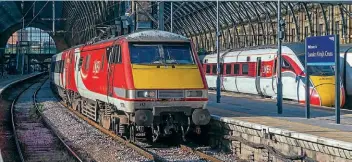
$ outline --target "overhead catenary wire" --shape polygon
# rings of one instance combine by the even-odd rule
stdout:
[[[34,20],[41,12],[49,2],[49,0],[48,0],[39,11],[35,16],[36,17],[33,17],[31,21],[27,24],[25,28],[27,28]]]
[[[19,22],[22,21],[29,12],[33,7],[35,5],[36,1],[34,1],[31,6],[27,11],[23,17],[19,20]]]

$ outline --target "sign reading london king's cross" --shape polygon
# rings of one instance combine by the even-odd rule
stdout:
[[[310,65],[331,66],[335,65],[335,36],[333,35],[330,35],[326,36],[306,37],[306,51],[307,65]]]

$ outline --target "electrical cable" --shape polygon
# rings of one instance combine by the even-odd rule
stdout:
[[[44,4],[44,5],[35,16],[36,17],[33,17],[31,21],[27,24],[25,28],[27,28],[31,23],[41,12],[44,8],[49,2],[49,0]]]

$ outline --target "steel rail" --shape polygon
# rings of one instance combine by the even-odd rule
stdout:
[[[223,161],[212,156],[197,150],[196,150],[193,148],[189,146],[181,144],[180,146],[182,150],[188,151],[189,152],[194,153],[200,157],[209,161],[214,162],[221,162]]]
[[[33,104],[34,104],[37,111],[43,119],[44,122],[46,126],[48,126],[52,131],[55,136],[59,139],[61,143],[66,149],[74,158],[75,159],[80,162],[84,162],[83,161],[80,157],[65,141],[60,137],[58,132],[54,129],[54,127],[50,122],[43,114],[39,109],[37,98],[37,95],[40,90],[45,83],[48,79],[47,77],[35,91],[33,94],[32,99],[33,97]]]
[[[64,107],[65,107],[80,118],[87,122],[89,124],[97,129],[103,133],[124,144],[128,147],[136,151],[141,155],[145,157],[150,160],[157,161],[162,161],[161,158],[155,155],[140,147],[118,136],[111,131],[108,130],[104,128],[95,122],[81,114],[76,111],[71,107],[61,101],[57,103],[59,103]],[[58,97],[57,94],[56,96]]]

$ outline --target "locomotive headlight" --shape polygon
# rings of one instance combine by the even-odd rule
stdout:
[[[156,91],[147,90],[145,91],[137,91],[137,97],[140,98],[156,98]]]
[[[200,90],[189,90],[187,91],[186,92],[186,97],[202,97],[203,96],[203,92]]]

